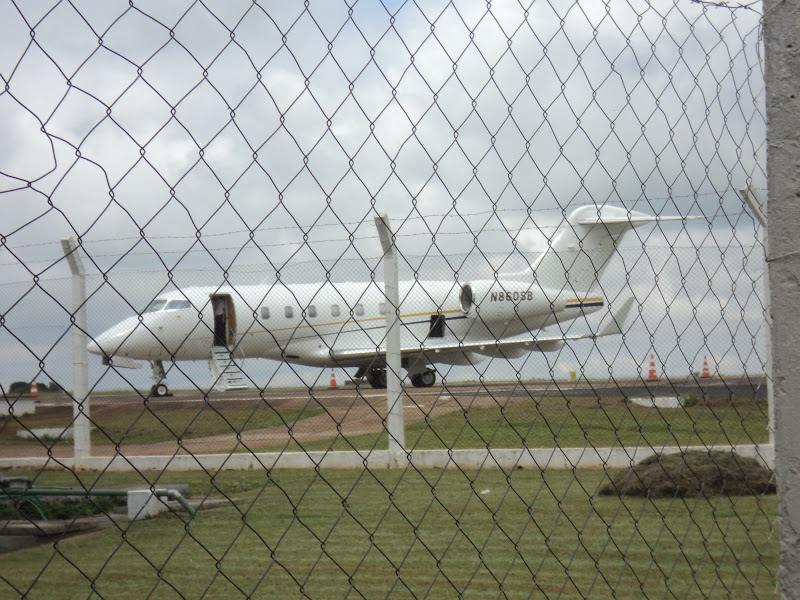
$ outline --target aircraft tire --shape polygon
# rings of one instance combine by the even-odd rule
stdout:
[[[160,383],[162,384],[157,384],[152,387],[151,391],[153,396],[160,397],[166,396],[169,392],[168,388],[166,384]]]
[[[418,375],[421,383],[421,387],[432,387],[436,382],[436,373],[433,369],[429,369]]]
[[[385,389],[387,386],[386,372],[385,369],[376,368],[378,369],[370,369],[367,373],[367,379],[372,388],[379,389]]]
[[[436,375],[434,370],[429,369],[421,373],[411,376],[411,382],[414,387],[421,387],[419,388],[431,387],[435,384],[436,380]]]

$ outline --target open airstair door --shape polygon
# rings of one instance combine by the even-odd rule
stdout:
[[[214,388],[220,391],[243,389],[248,387],[239,367],[233,357],[233,352],[236,342],[236,317],[233,301],[230,295],[226,294],[211,295],[211,302],[214,318],[214,340],[209,363],[209,368],[214,384]]]
[[[211,300],[214,318],[214,347],[222,347],[233,348],[236,342],[236,316],[233,301],[230,295],[226,294],[212,295]]]

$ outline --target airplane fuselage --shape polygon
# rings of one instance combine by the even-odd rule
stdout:
[[[229,369],[237,359],[256,357],[320,367],[358,367],[373,387],[385,387],[386,333],[387,317],[399,316],[401,362],[414,386],[429,387],[435,382],[434,364],[473,364],[487,357],[515,358],[530,352],[555,352],[568,341],[623,333],[621,328],[634,302],[630,297],[599,332],[575,335],[562,330],[550,336],[540,330],[552,325],[573,320],[603,308],[606,300],[593,292],[626,230],[664,219],[617,207],[588,205],[574,209],[548,243],[548,249],[523,272],[465,283],[454,273],[453,280],[400,282],[398,307],[390,306],[381,283],[375,281],[286,285],[280,281],[256,285],[188,288],[167,293],[155,300],[141,315],[125,320],[93,340],[88,350],[108,358],[149,360],[154,368],[154,394],[165,393],[163,361],[208,360],[215,381],[233,377]]]
[[[227,345],[236,358],[257,357],[322,367],[368,365],[373,359],[347,358],[346,352],[355,349],[380,351],[385,345],[386,313],[395,311],[389,305],[380,282],[285,285],[281,283],[230,287],[194,287],[162,294],[140,317],[132,317],[97,337],[95,352],[141,360],[208,360],[213,346]],[[449,346],[436,361],[457,364],[465,361],[463,353],[453,352],[452,345],[468,340],[500,340],[539,330],[547,326],[599,310],[605,304],[602,296],[580,297],[571,292],[546,290],[526,282],[511,280],[482,280],[463,284],[440,281],[401,282],[399,314],[401,326],[401,345],[435,353],[437,346]],[[482,354],[491,357],[495,353],[490,344]]]

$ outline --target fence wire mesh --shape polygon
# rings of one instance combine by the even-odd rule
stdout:
[[[0,6],[0,198],[4,208],[0,236],[1,519],[0,597],[201,598],[412,598],[765,597],[779,592],[771,445],[763,227],[746,200],[766,197],[764,92],[759,2],[609,2],[356,0],[352,2],[61,2],[8,2]],[[71,235],[86,272],[90,393],[85,398],[75,378],[73,282],[61,241]],[[374,221],[386,213],[399,260],[399,305],[394,306],[384,282],[385,254]],[[180,490],[148,505],[168,509],[145,520],[105,492]],[[400,319],[401,370],[387,373],[387,320]],[[89,456],[81,456],[71,437],[86,420],[91,427]],[[401,406],[401,435],[389,426],[393,401]],[[400,398],[386,397],[392,374],[403,381]],[[184,497],[204,510],[194,517],[175,501]]]

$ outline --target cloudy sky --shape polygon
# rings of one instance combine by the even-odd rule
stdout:
[[[316,281],[329,269],[334,282],[382,277],[373,214],[387,211],[398,234],[403,276],[452,279],[456,268],[475,278],[516,270],[543,250],[572,206],[612,204],[655,214],[697,216],[699,220],[641,229],[629,236],[602,284],[607,298],[635,295],[641,309],[623,338],[575,344],[558,354],[482,365],[492,377],[537,376],[583,369],[592,376],[635,375],[651,352],[679,380],[700,369],[704,354],[725,374],[764,370],[761,231],[735,189],[752,182],[766,198],[764,99],[758,5],[733,10],[685,0],[552,2],[532,1],[397,1],[381,0],[286,2],[214,1],[3,2],[0,12],[0,194],[0,382],[53,379],[71,387],[68,269],[59,242],[67,234],[80,239],[89,280],[89,329],[95,334],[144,307],[163,289],[187,285],[275,281]],[[282,383],[319,377],[318,370],[298,369],[296,375],[276,363],[252,361],[245,366],[255,381]],[[103,387],[127,386],[92,357],[92,381]],[[185,367],[193,380],[209,385],[204,364]],[[475,379],[474,369],[450,370],[452,378]],[[147,385],[144,369],[131,377],[137,385]],[[177,374],[172,386],[190,385]]]

